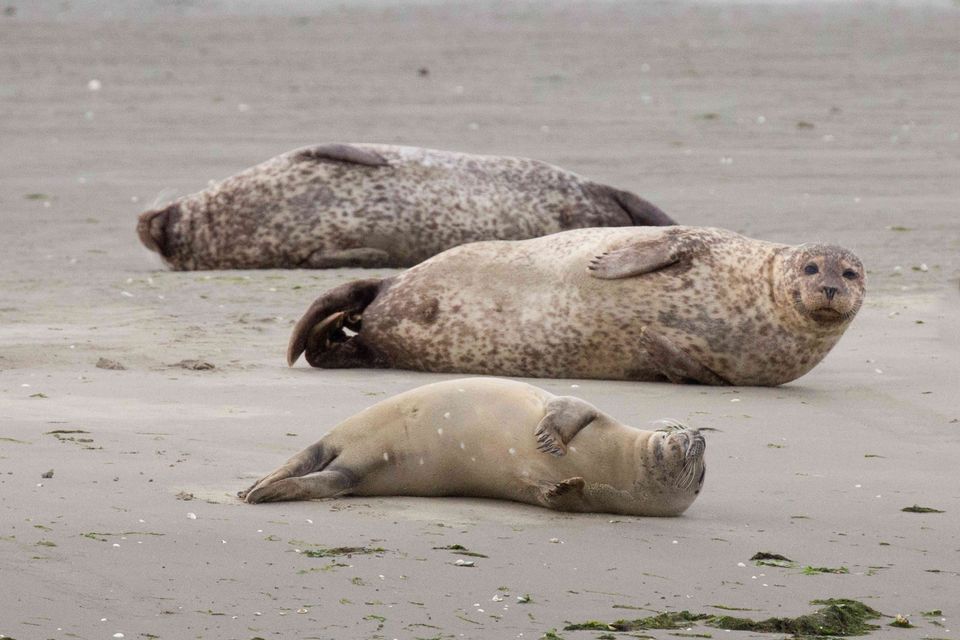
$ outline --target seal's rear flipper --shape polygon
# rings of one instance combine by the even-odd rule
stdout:
[[[538,441],[538,450],[559,457],[565,455],[567,451],[566,445],[585,427],[597,417],[598,413],[595,407],[583,400],[573,397],[557,397],[548,401],[545,406],[545,414],[538,424],[534,434]]]
[[[389,165],[388,161],[380,155],[371,150],[362,148],[354,145],[342,143],[328,143],[296,150],[290,153],[294,162],[307,162],[328,161],[349,163],[373,167],[379,167]]]
[[[610,194],[617,203],[627,214],[635,226],[668,226],[677,224],[673,219],[653,204],[630,192],[610,188]]]
[[[244,499],[255,490],[287,478],[303,476],[322,470],[336,457],[337,453],[321,440],[306,448],[289,459],[284,464],[256,482],[247,489],[239,492],[237,497]]]
[[[334,497],[345,493],[355,486],[355,478],[351,475],[331,468],[307,477],[295,477],[279,480],[270,484],[256,487],[244,496],[244,500],[249,503],[297,500],[304,500]]]
[[[348,340],[342,332],[344,326],[354,331],[359,330],[363,310],[376,298],[383,281],[379,279],[365,279],[344,284],[329,291],[318,298],[301,318],[295,326],[288,345],[287,356],[287,364],[291,367],[309,346],[308,358],[313,365],[320,354],[329,348],[331,344]]]
[[[680,383],[693,382],[708,385],[726,386],[729,382],[696,360],[665,337],[660,335],[646,327],[641,330],[641,344],[660,373],[673,383]]]
[[[171,253],[170,233],[183,214],[179,204],[174,203],[163,208],[151,210],[140,214],[138,221],[137,231],[142,244],[147,248],[158,253],[164,257],[169,257]]]

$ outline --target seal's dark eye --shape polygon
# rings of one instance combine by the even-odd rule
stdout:
[[[851,280],[855,279],[857,277],[857,273],[852,270],[848,269],[843,272],[842,276],[846,279]]]
[[[804,273],[808,275],[812,275],[817,274],[819,270],[816,264],[810,263],[804,267]]]

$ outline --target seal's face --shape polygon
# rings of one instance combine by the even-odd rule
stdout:
[[[665,420],[667,424],[653,433],[648,443],[658,470],[659,479],[665,489],[684,495],[694,496],[699,494],[705,479],[705,465],[704,460],[705,440],[698,430],[685,427],[681,424]]]
[[[865,273],[861,261],[851,252],[841,247],[826,245],[803,245],[793,250],[786,263],[786,281],[795,311],[804,319],[822,328],[843,328],[858,312],[865,294]]]

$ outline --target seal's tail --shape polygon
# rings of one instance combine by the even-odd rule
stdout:
[[[287,363],[291,367],[306,350],[309,363],[316,366],[317,355],[325,351],[334,343],[342,343],[348,339],[343,331],[344,328],[354,331],[359,331],[362,312],[376,297],[383,283],[383,279],[364,279],[344,284],[329,291],[319,297],[310,307],[297,323],[290,338],[287,351]]]

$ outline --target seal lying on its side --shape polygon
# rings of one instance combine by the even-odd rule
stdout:
[[[817,244],[794,247],[749,239],[726,230],[677,226],[660,228],[581,229],[525,241],[476,243],[451,249],[393,278],[354,281],[331,290],[319,297],[296,325],[287,352],[291,366],[303,351],[313,367],[391,367],[429,371],[558,378],[593,378],[745,385],[779,385],[801,376],[817,364],[837,342],[860,307],[864,294],[864,269],[858,257],[841,247]]]
[[[344,421],[315,443],[245,491],[237,494],[248,503],[357,495],[468,496],[513,500],[565,511],[604,512],[651,516],[678,516],[694,501],[703,485],[705,441],[698,431],[672,424],[656,431],[641,430],[622,424],[581,399],[557,396],[525,383],[499,379],[468,379],[429,384],[384,400]]]
[[[137,230],[144,246],[158,252],[173,269],[390,267],[411,266],[450,247],[479,240],[524,239],[576,228],[600,226],[669,225],[674,222],[658,208],[630,193],[599,184],[557,167],[529,159],[475,155],[409,147],[362,144],[324,144],[283,154],[165,207],[141,214]]]

